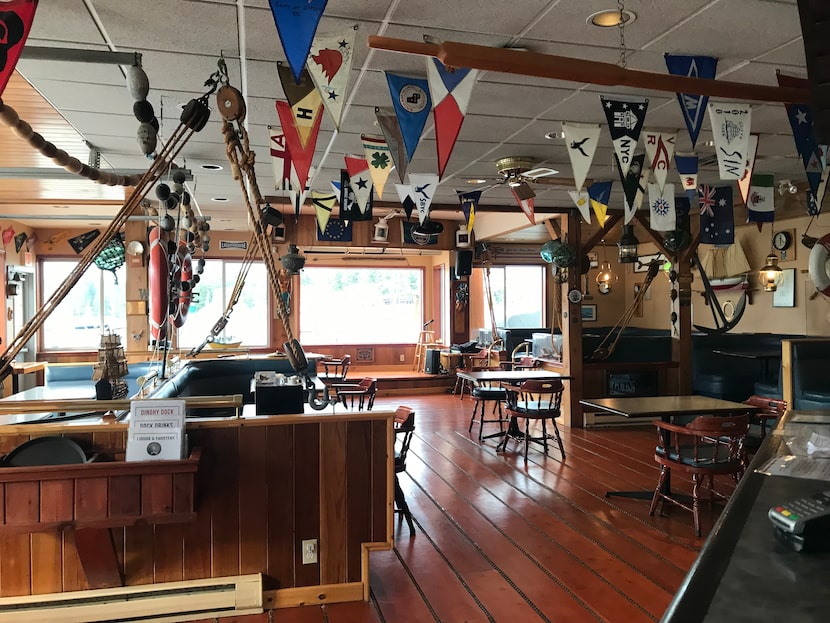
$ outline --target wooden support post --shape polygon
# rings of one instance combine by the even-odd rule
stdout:
[[[672,360],[678,363],[676,370],[676,384],[673,388],[670,384],[667,390],[675,392],[679,395],[687,395],[692,393],[692,348],[691,299],[692,293],[691,286],[693,279],[690,269],[689,253],[686,253],[674,262],[672,269],[672,315],[671,329],[672,343]]]
[[[582,326],[581,303],[570,303],[567,294],[572,289],[581,290],[581,278],[579,265],[568,269],[568,277],[566,282],[553,286],[561,288],[562,312],[561,322],[563,337],[562,353],[563,373],[572,375],[572,379],[564,382],[565,390],[562,401],[562,413],[565,424],[571,427],[580,428],[584,426],[583,409],[579,402],[583,395],[583,369]],[[567,236],[568,244],[577,250],[577,257],[582,257],[583,251],[581,239],[581,217],[577,209],[571,209],[562,221],[562,234]]]
[[[118,562],[111,531],[107,529],[86,528],[75,530],[75,539],[78,555],[89,585],[90,589],[119,587],[124,585],[123,577]]]

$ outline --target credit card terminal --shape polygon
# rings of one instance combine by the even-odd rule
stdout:
[[[814,551],[830,549],[830,489],[813,495],[796,499],[769,509],[768,515],[775,529],[775,535],[782,542],[796,551]]]

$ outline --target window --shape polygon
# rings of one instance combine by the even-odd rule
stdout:
[[[490,279],[495,319],[498,327],[507,328],[541,328],[547,326],[545,314],[545,267],[529,265],[510,265],[490,267]],[[485,319],[489,318],[489,305],[485,289],[484,298]]]
[[[42,329],[42,350],[98,350],[101,333],[108,331],[120,335],[123,343],[127,341],[126,328],[126,303],[124,270],[119,273],[121,278],[117,284],[112,272],[103,271],[92,265],[87,269],[78,282],[44,322]],[[76,260],[42,259],[41,265],[42,301],[48,300],[78,264]]]
[[[423,321],[423,273],[421,269],[335,268],[306,267],[301,274],[300,311],[300,340],[304,345],[319,344],[374,344],[411,343],[417,340]]]
[[[180,348],[191,348],[202,343],[224,312],[235,285],[242,261],[206,260],[204,271],[194,289],[194,299],[191,303],[185,324],[178,331],[178,344]],[[267,347],[270,342],[270,306],[271,292],[265,265],[258,262],[251,265],[240,297],[229,317],[228,323],[224,330],[216,339],[220,341],[233,342],[240,340],[245,347]]]

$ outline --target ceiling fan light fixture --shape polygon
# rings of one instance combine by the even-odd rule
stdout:
[[[565,135],[564,131],[552,131],[544,134],[544,138],[548,140],[555,140],[564,139]]]
[[[594,13],[588,16],[585,23],[602,28],[608,28],[617,27],[623,24],[627,26],[634,22],[637,17],[635,13],[626,9],[606,9]]]
[[[472,185],[478,185],[483,184],[487,182],[487,180],[482,178],[470,178],[466,180],[466,183]]]

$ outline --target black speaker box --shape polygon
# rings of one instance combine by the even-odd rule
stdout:
[[[473,250],[456,250],[456,264],[455,271],[457,276],[467,276],[471,275],[472,270]]]
[[[425,367],[424,371],[429,374],[438,374],[440,371],[440,350],[434,349],[426,349],[425,363]]]

